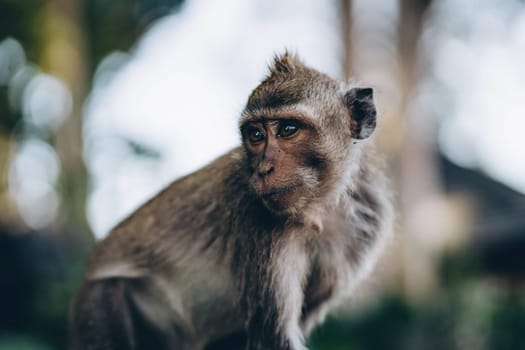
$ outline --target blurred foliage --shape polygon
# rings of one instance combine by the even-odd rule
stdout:
[[[65,336],[67,332],[67,319],[69,302],[79,283],[87,256],[88,247],[75,240],[75,235],[57,235],[49,231],[35,231],[21,232],[15,236],[11,236],[9,228],[0,226],[0,288],[1,296],[0,307],[0,350],[7,343],[23,340],[23,335],[31,336],[30,340],[37,340],[45,343],[52,349],[61,349],[65,347]],[[9,349],[18,349],[18,347],[13,347]]]
[[[0,333],[0,350],[14,350],[12,349],[20,350],[52,350],[53,348],[49,346],[30,336],[25,335],[21,335],[7,334],[4,335]]]
[[[108,54],[117,50],[128,51],[153,21],[164,15],[177,10],[184,0],[92,0],[86,1],[78,0],[64,3],[70,6],[76,5],[80,7],[80,25],[84,30],[84,42],[88,72],[90,78],[98,64]],[[42,58],[46,32],[42,30],[42,17],[49,3],[43,0],[0,0],[0,41],[11,37],[22,43],[25,52],[29,61],[38,63]],[[0,84],[0,127],[11,133],[21,118],[21,112],[10,109],[7,98],[7,87]]]
[[[0,40],[10,36],[15,38],[24,44],[24,48],[29,58],[33,60],[37,60],[38,53],[41,48],[37,39],[39,31],[38,22],[38,16],[45,2],[44,0],[26,0],[22,1],[16,0],[2,0],[0,3]]]
[[[43,0],[29,0],[25,1],[9,0],[2,0],[0,3],[0,41],[10,37],[14,37],[24,44],[24,48],[29,59],[34,61],[38,58],[38,53],[41,49],[39,41],[37,40],[38,34],[38,16],[44,2]],[[13,130],[18,121],[22,118],[20,111],[14,111],[9,108],[7,89],[7,85],[0,85],[0,132],[4,129],[9,132]]]
[[[118,50],[125,51],[129,50],[139,37],[148,27],[152,22],[160,17],[176,10],[181,4],[183,0],[137,0],[133,1],[125,0],[93,0],[85,2],[85,20],[87,36],[94,39],[90,41],[90,58],[93,63],[92,68],[96,67],[96,65],[104,56],[113,51]]]
[[[329,318],[324,325],[315,332],[310,342],[313,350],[408,350],[412,349],[437,350],[447,349],[452,350],[508,350],[525,349],[525,338],[520,335],[525,327],[525,295],[508,280],[503,281],[482,275],[479,269],[479,262],[471,257],[465,258],[466,253],[463,251],[446,256],[442,261],[440,288],[423,302],[411,305],[404,297],[396,295],[387,296],[372,310],[368,310],[364,313],[343,318]]]

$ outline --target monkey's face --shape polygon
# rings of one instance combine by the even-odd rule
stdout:
[[[309,205],[328,196],[340,184],[349,182],[351,174],[346,168],[358,169],[359,164],[351,164],[358,157],[352,157],[354,141],[369,137],[375,128],[376,114],[371,88],[348,87],[344,84],[305,66],[295,58],[287,54],[277,58],[270,70],[270,75],[251,93],[241,119],[241,131],[244,147],[247,153],[250,183],[254,191],[268,208],[275,213],[286,215],[298,214]]]
[[[269,116],[249,118],[241,127],[243,141],[248,157],[250,177],[250,183],[253,189],[267,207],[274,213],[288,215],[293,214],[304,208],[317,195],[318,187],[325,164],[324,158],[316,151],[316,140],[318,140],[316,127],[306,118],[298,114],[288,115],[281,113],[276,117]]]

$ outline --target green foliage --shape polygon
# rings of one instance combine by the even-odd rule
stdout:
[[[39,43],[37,39],[38,28],[35,23],[38,23],[38,15],[46,1],[42,0],[26,0],[22,1],[16,0],[0,0],[0,41],[8,37],[13,37],[22,42],[29,58],[35,62],[39,48]]]
[[[53,348],[48,346],[44,344],[40,341],[30,336],[15,335],[11,334],[0,334],[0,350],[52,350]]]
[[[325,324],[315,332],[311,340],[311,347],[315,350],[404,350],[408,349],[439,350],[445,349],[452,350],[508,350],[525,349],[525,338],[521,333],[525,328],[525,295],[519,292],[519,288],[510,283],[481,275],[477,265],[474,260],[461,253],[456,256],[447,256],[443,261],[441,289],[437,289],[423,303],[413,304],[399,295],[387,296],[372,310],[342,318],[329,318]]]

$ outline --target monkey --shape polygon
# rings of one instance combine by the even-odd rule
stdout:
[[[267,75],[249,96],[239,122],[241,145],[193,173],[175,181],[117,225],[94,250],[83,281],[72,304],[70,347],[77,350],[156,349],[196,350],[200,349],[305,350],[308,335],[325,317],[328,311],[350,296],[355,287],[372,269],[390,236],[393,208],[387,176],[374,153],[371,138],[376,126],[376,110],[372,88],[337,80],[306,65],[297,55],[287,51],[274,57]]]

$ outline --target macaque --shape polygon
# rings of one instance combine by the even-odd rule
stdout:
[[[295,350],[306,349],[305,341],[315,325],[322,321],[328,311],[351,293],[355,287],[371,270],[388,238],[392,219],[389,186],[375,159],[369,139],[376,126],[376,112],[372,89],[338,81],[303,64],[297,56],[287,52],[274,58],[267,76],[250,95],[239,122],[242,144],[199,170],[174,182],[114,228],[108,237],[96,247],[81,287],[72,306],[71,345],[73,349],[174,349],[183,350],[210,349]]]

